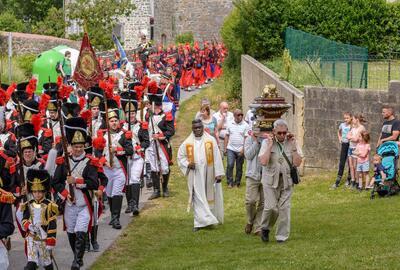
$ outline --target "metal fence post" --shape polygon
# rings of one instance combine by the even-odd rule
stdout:
[[[333,61],[332,66],[332,77],[335,82],[336,70],[336,63],[337,62]]]
[[[8,61],[9,75],[8,77],[9,79],[10,84],[12,80],[12,34],[10,31],[8,34]]]
[[[389,58],[388,63],[388,82],[390,82],[391,78],[391,61]]]

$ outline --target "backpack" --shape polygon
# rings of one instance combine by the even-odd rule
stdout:
[[[64,59],[62,62],[60,61],[57,62],[56,65],[55,69],[58,74],[62,73],[61,72],[60,66],[63,65],[64,65]]]

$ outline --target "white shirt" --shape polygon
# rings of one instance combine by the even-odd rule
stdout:
[[[237,152],[241,152],[243,149],[244,145],[245,137],[247,137],[249,126],[245,121],[241,121],[240,123],[236,123],[235,121],[231,121],[226,130],[226,134],[229,135],[228,143],[227,145],[227,149]]]
[[[219,130],[219,137],[223,139],[225,136],[226,132],[227,124],[235,120],[234,119],[233,113],[228,111],[226,116],[224,120],[224,123],[221,130]],[[212,115],[216,118],[218,125],[222,120],[222,116],[220,112],[221,111],[218,111]]]

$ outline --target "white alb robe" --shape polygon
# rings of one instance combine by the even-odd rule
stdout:
[[[194,227],[204,227],[215,224],[223,223],[224,214],[223,205],[223,197],[221,183],[215,183],[215,177],[224,176],[224,168],[217,142],[211,135],[204,133],[202,137],[196,138],[192,133],[179,148],[177,158],[178,164],[182,172],[188,177],[189,199],[188,211],[193,206],[194,216]],[[188,170],[189,159],[187,152],[188,147],[193,147],[193,154],[195,166],[195,170]]]

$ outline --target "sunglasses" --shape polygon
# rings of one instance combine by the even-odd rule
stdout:
[[[283,136],[287,135],[287,132],[277,132],[277,135]]]

